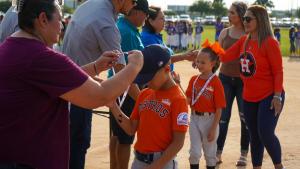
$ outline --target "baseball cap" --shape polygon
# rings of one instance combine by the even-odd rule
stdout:
[[[168,49],[162,45],[154,44],[155,45],[150,45],[144,48],[142,52],[144,59],[144,64],[141,70],[137,76],[134,82],[140,85],[143,85],[147,83],[152,80],[156,73],[168,63],[170,59],[171,55]]]
[[[138,10],[140,10],[146,13],[147,14],[149,14],[149,10],[150,12],[151,10],[149,7],[148,1],[146,0],[137,0],[136,4],[137,5],[133,7],[133,9]]]

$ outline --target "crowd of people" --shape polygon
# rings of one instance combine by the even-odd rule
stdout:
[[[187,22],[168,22],[166,26],[163,12],[160,7],[150,6],[147,0],[89,0],[78,7],[73,16],[62,23],[61,8],[56,0],[18,0],[7,12],[0,27],[0,138],[6,138],[0,140],[0,169],[83,169],[85,165],[85,157],[91,141],[92,109],[102,106],[110,107],[110,126],[112,133],[110,140],[110,169],[128,169],[130,154],[135,135],[134,156],[131,169],[171,169],[178,168],[176,155],[184,145],[186,134],[189,130],[190,140],[189,160],[191,169],[199,169],[199,162],[203,152],[207,169],[214,169],[226,159],[222,154],[224,147],[234,99],[236,98],[241,124],[240,154],[235,166],[246,166],[250,148],[253,169],[262,169],[264,147],[272,159],[275,169],[283,169],[280,140],[274,134],[284,104],[285,96],[283,85],[282,58],[278,42],[274,36],[267,11],[264,7],[257,5],[248,6],[242,2],[233,2],[228,11],[230,26],[224,29],[219,20],[216,25],[215,42],[211,43],[207,40],[200,46],[203,29],[200,23],[196,23],[194,39],[192,24]],[[180,86],[180,78],[173,63],[183,60],[193,61],[193,67],[199,70],[199,75],[192,75],[186,90]],[[100,74],[109,69],[109,77],[105,80],[99,78]],[[168,34],[167,42],[164,42],[161,33],[165,27]],[[192,48],[200,50],[187,51],[188,45],[195,41]],[[183,50],[185,53],[177,54],[172,50]],[[290,35],[297,39],[296,33],[291,30]],[[142,26],[141,32],[137,28]]]

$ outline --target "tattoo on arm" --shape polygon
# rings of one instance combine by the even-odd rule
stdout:
[[[118,122],[121,123],[122,123],[122,116],[123,115],[119,114]]]

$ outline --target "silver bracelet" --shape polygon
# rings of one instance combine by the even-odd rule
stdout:
[[[274,95],[273,98],[277,99],[281,102],[282,101],[282,97],[280,96]]]

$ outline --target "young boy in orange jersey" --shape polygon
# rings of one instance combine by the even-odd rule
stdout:
[[[218,126],[221,115],[222,108],[226,107],[225,99],[224,90],[221,82],[215,73],[218,68],[220,63],[218,58],[218,54],[222,51],[221,47],[219,46],[217,42],[211,45],[207,40],[202,46],[203,48],[199,53],[195,61],[196,66],[201,74],[192,77],[189,83],[186,93],[189,102],[192,110],[191,117],[190,130],[189,128],[191,145],[190,146],[190,155],[189,160],[191,169],[199,169],[199,161],[201,157],[202,151],[202,147],[204,153],[207,169],[215,169],[216,163],[217,140],[219,132],[219,126]]]
[[[135,82],[138,84],[147,84],[148,88],[145,89],[140,93],[131,116],[127,117],[116,104],[111,105],[111,111],[121,127],[129,134],[134,135],[137,131],[137,140],[134,147],[135,151],[135,158],[132,164],[132,169],[171,169],[178,168],[177,163],[174,158],[183,146],[186,132],[188,127],[188,106],[184,94],[174,81],[170,73],[170,55],[168,51],[165,47],[158,45],[149,45],[142,52],[144,56],[144,65]]]

